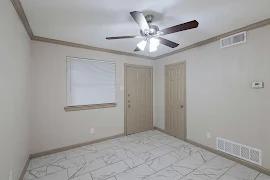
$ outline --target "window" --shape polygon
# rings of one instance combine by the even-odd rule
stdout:
[[[115,107],[115,71],[116,67],[114,62],[108,61],[104,61],[83,59],[67,57],[67,106],[64,110],[79,110],[95,108],[111,107]]]

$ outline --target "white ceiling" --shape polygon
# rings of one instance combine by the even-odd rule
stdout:
[[[128,12],[135,11],[142,11],[145,15],[150,13],[156,16],[153,24],[157,25],[162,29],[192,20],[196,20],[200,23],[197,29],[171,34],[163,37],[180,44],[177,48],[173,49],[160,45],[157,51],[150,54],[153,57],[161,55],[187,46],[195,43],[245,26],[265,19],[270,18],[270,0],[21,0],[25,12],[31,27],[33,31],[34,35],[49,38],[83,44],[91,46],[132,53],[135,48],[137,43],[141,41],[141,39],[114,40],[110,41],[104,39],[108,36],[139,35],[139,28]],[[140,52],[134,54],[149,55],[147,52]]]

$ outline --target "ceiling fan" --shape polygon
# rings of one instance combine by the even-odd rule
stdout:
[[[176,48],[179,44],[176,43],[161,37],[162,36],[169,34],[187,30],[191,29],[196,28],[198,27],[199,23],[195,20],[181,24],[160,30],[158,26],[154,25],[151,24],[154,18],[154,16],[153,15],[149,15],[143,16],[145,15],[141,12],[135,11],[131,12],[130,13],[130,14],[139,26],[140,28],[140,35],[134,36],[128,36],[108,37],[105,39],[110,40],[122,39],[133,38],[144,38],[144,40],[137,44],[137,46],[135,50],[134,49],[135,52],[139,51],[143,51],[148,43],[149,43],[149,51],[152,52],[156,51],[159,44],[162,44],[171,48]]]

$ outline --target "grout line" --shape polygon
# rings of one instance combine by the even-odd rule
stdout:
[[[220,176],[217,180],[219,179],[226,174],[229,170],[233,168],[237,163],[235,161],[235,164],[225,172]]]
[[[254,180],[256,180],[261,173],[259,171],[259,173]]]

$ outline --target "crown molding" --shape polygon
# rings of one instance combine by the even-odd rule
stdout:
[[[71,47],[80,48],[91,50],[98,51],[102,52],[115,54],[120,55],[130,56],[140,58],[152,60],[154,60],[154,58],[152,57],[140,55],[133,54],[131,53],[124,52],[113,50],[101,48],[86,45],[70,42],[64,41],[52,39],[37,36],[33,36],[32,40],[35,41],[50,43],[54,44],[67,46]]]
[[[115,54],[128,56],[146,59],[151,60],[155,60],[163,58],[182,52],[201,46],[217,41],[225,37],[244,31],[248,31],[270,25],[270,18],[257,22],[241,28],[222,34],[203,41],[201,41],[183,48],[155,57],[152,57],[130,53],[119,51],[101,48],[76,43],[47,38],[43,37],[36,36],[34,35],[27,18],[22,6],[20,0],[10,0],[12,3],[27,32],[31,40],[36,41],[49,43],[67,46],[86,49]]]
[[[228,36],[239,33],[244,31],[248,31],[259,28],[269,25],[270,25],[270,18],[263,20],[249,25],[232,31],[216,36],[206,40],[202,41],[199,42],[183,48],[173,51],[169,53],[164,54],[153,58],[155,60],[167,57],[175,54],[189,50],[197,47],[212,43]]]
[[[27,32],[31,40],[32,40],[32,39],[34,35],[29,23],[25,13],[21,4],[20,0],[10,0],[14,7],[19,17]]]

